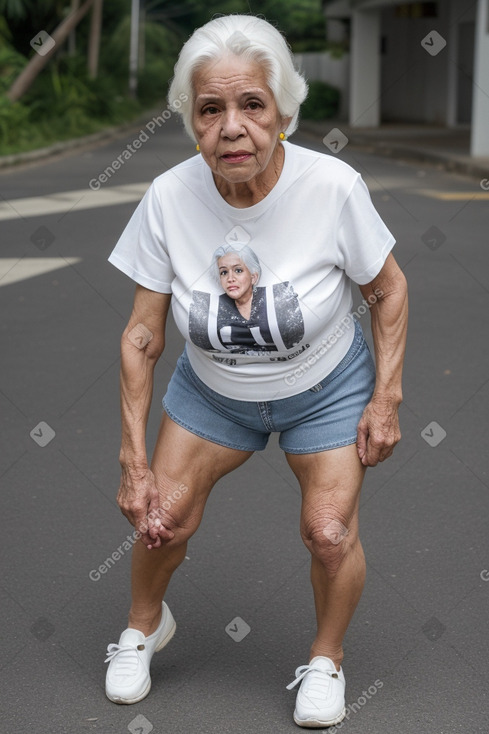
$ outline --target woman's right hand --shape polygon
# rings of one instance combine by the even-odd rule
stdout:
[[[163,525],[162,518],[163,514],[159,506],[159,494],[157,489],[154,475],[149,466],[138,470],[129,470],[123,466],[117,501],[122,512],[129,521],[141,535],[141,541],[146,545],[148,549],[161,547],[163,540],[171,540],[174,536],[173,531]]]

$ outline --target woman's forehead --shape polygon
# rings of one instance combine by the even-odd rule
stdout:
[[[228,266],[227,267],[238,264],[244,266],[244,262],[237,253],[228,253],[218,258],[218,267]]]
[[[269,91],[268,82],[263,66],[254,61],[248,61],[235,56],[227,56],[217,60],[209,61],[195,72],[193,79],[194,88],[196,95],[218,93],[230,90],[239,92],[252,91]]]

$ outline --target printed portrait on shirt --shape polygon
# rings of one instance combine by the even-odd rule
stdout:
[[[191,341],[197,346],[208,351],[228,352],[242,354],[257,354],[289,350],[300,342],[304,335],[304,323],[297,295],[289,281],[260,287],[261,268],[258,258],[251,248],[246,245],[224,245],[213,253],[211,272],[216,281],[216,293],[193,290],[189,315],[189,333]]]

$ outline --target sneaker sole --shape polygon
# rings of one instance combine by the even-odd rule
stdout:
[[[309,719],[305,720],[301,720],[297,718],[294,711],[294,722],[299,726],[305,728],[320,728],[329,726],[333,726],[341,722],[345,718],[346,714],[346,707],[338,716],[334,718],[329,720]]]
[[[138,702],[144,699],[149,693],[151,689],[151,680],[150,680],[144,692],[137,697],[132,699],[127,699],[112,697],[106,693],[107,698],[112,702],[121,705],[130,705]]]
[[[131,699],[127,699],[112,697],[106,693],[107,698],[114,703],[122,705],[130,705],[138,702],[144,699],[149,693],[151,689],[151,680],[150,678],[148,685],[138,697]],[[175,634],[176,628],[176,624],[171,613],[168,609],[173,624],[171,628],[163,639],[155,649],[154,653],[158,652],[165,647]]]

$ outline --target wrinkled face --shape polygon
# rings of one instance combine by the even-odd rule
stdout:
[[[222,59],[209,62],[196,73],[193,80],[195,96],[192,123],[202,156],[215,175],[222,177],[231,184],[250,181],[273,165],[273,155],[278,146],[278,135],[286,126],[279,113],[273,94],[268,86],[265,72],[262,66],[254,62],[248,62],[233,54]]]
[[[221,285],[228,296],[234,300],[240,299],[247,296],[251,296],[253,286],[257,280],[257,273],[251,274],[249,270],[236,253],[230,253],[219,258],[217,262],[219,271]]]

